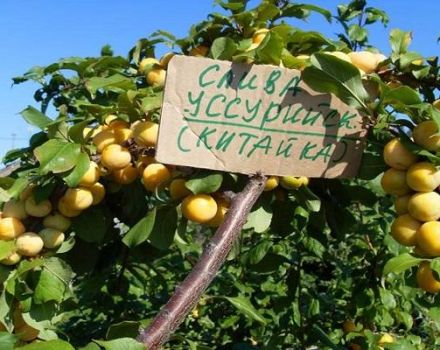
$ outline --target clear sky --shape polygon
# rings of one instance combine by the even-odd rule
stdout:
[[[32,97],[37,85],[27,83],[12,87],[12,77],[20,75],[33,66],[50,64],[58,59],[73,56],[97,56],[103,45],[110,44],[117,55],[125,55],[138,39],[146,36],[158,29],[163,29],[171,32],[180,37],[185,35],[192,24],[204,19],[209,12],[221,10],[213,5],[212,0],[74,0],[0,0],[0,157],[12,147],[26,146],[29,136],[35,131],[22,121],[18,113],[28,105],[35,105]],[[440,0],[411,1],[407,0],[390,0],[386,1],[372,0],[368,4],[385,10],[391,18],[389,26],[385,29],[379,25],[371,28],[371,42],[385,53],[389,53],[388,36],[390,29],[397,28],[413,31],[414,37],[412,48],[426,56],[440,55],[440,46],[436,41],[440,34],[440,27],[437,22],[440,11]],[[328,24],[321,16],[313,15],[307,22],[295,21],[294,25],[301,28],[322,31],[330,36],[339,31],[339,26]],[[322,6],[335,12],[337,4],[348,2],[343,0],[305,0],[300,3],[309,3]],[[252,0],[251,5],[259,2]]]

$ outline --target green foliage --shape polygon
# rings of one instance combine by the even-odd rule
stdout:
[[[223,174],[217,174],[210,172],[204,172],[202,171],[192,177],[190,180],[186,181],[185,185],[193,194],[208,193],[212,193],[218,190],[221,186],[223,179]]]
[[[360,47],[368,45],[368,31],[367,26],[379,22],[386,26],[389,21],[389,19],[386,13],[378,8],[368,7],[366,0],[352,0],[351,3],[338,5],[337,10],[338,14],[335,17],[337,21],[341,24],[344,30],[344,33],[339,34],[339,38],[354,50]]]
[[[306,68],[303,75],[305,82],[315,90],[321,92],[332,93],[340,98],[349,105],[362,109],[366,112],[368,109],[364,102],[369,97],[363,86],[359,70],[352,65],[328,54],[317,54],[312,56],[311,61],[312,66]]]

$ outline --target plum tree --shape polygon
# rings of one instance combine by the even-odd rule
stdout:
[[[71,57],[30,71],[14,80],[15,85],[29,80],[41,85],[34,95],[41,108],[27,107],[22,113],[26,121],[40,130],[30,138],[28,147],[8,152],[3,160],[10,168],[0,180],[0,199],[3,213],[0,219],[0,280],[2,287],[0,323],[10,335],[0,333],[5,348],[47,347],[94,349],[158,349],[169,340],[169,349],[347,349],[400,348],[421,350],[434,349],[438,344],[438,293],[440,213],[438,139],[440,114],[438,57],[424,57],[409,48],[413,35],[397,29],[391,30],[389,55],[382,55],[368,40],[368,28],[374,23],[388,23],[387,14],[358,0],[339,6],[335,13],[313,5],[274,0],[265,0],[251,8],[247,1],[228,0],[215,2],[222,8],[191,28],[188,37],[178,39],[162,30],[138,41],[125,57],[115,55],[105,46],[100,57]],[[369,126],[358,176],[351,179],[327,179],[302,176],[303,168],[291,174],[244,175],[161,163],[155,157],[168,64],[177,54],[231,61],[235,64],[262,64],[300,71],[302,83],[309,85],[311,97],[323,93],[360,112]],[[305,20],[312,12],[340,24],[343,31],[330,38],[316,31],[303,30],[298,20]],[[164,44],[173,49],[160,57],[155,52]],[[352,141],[337,137],[341,145]]]

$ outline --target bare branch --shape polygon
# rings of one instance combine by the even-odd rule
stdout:
[[[16,170],[19,168],[20,164],[17,162],[18,163],[13,163],[9,165],[2,169],[0,169],[0,177],[6,177],[10,175]]]

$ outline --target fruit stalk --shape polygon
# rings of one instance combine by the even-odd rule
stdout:
[[[158,349],[168,340],[170,336],[177,328],[189,312],[193,309],[206,289],[215,277],[216,274],[225,261],[235,241],[238,237],[251,209],[262,193],[266,181],[266,177],[261,175],[252,176],[243,190],[235,196],[223,223],[220,225],[215,234],[206,246],[200,259],[193,269],[181,284],[177,288],[167,303],[146,329],[141,330],[138,339],[146,346],[148,350],[154,350]]]

